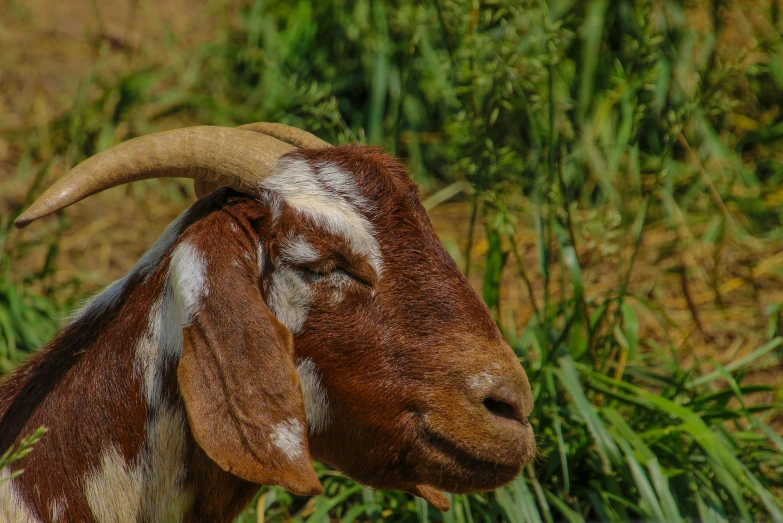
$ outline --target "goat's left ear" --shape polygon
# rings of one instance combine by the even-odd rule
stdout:
[[[323,492],[310,461],[303,396],[296,368],[291,334],[268,309],[260,294],[258,266],[245,252],[252,252],[245,237],[238,234],[209,235],[195,234],[183,240],[171,256],[171,280],[184,323],[183,333],[184,343],[177,374],[191,429],[196,441],[209,457],[225,470],[248,481],[268,485],[280,485],[298,495],[315,495]]]

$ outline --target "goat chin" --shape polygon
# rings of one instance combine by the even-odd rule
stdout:
[[[238,190],[221,188],[199,200],[171,224],[133,270],[88,303],[49,344],[0,385],[0,451],[10,447],[42,425],[50,429],[33,451],[0,473],[0,521],[181,520],[232,521],[262,484],[281,485],[297,494],[314,495],[323,492],[310,460],[318,457],[368,485],[402,489],[445,511],[450,504],[441,491],[462,492],[491,489],[513,479],[536,452],[528,418],[533,405],[528,379],[485,306],[440,243],[403,166],[378,148],[352,145],[329,148],[312,136],[260,123],[247,131],[182,131],[105,152],[55,188],[18,223],[25,224],[109,184],[151,176],[155,168],[196,177],[202,192],[224,182]],[[259,132],[279,142],[254,142],[251,135]],[[137,166],[127,166],[130,150],[140,153]],[[109,174],[97,181],[88,178],[103,169]],[[266,170],[254,179],[253,165]],[[237,135],[246,146],[229,143]],[[271,143],[273,154],[258,148]]]

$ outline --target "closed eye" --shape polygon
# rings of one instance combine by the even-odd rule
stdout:
[[[348,278],[370,288],[371,284],[332,260],[324,263],[312,265],[305,265],[298,267],[308,281],[315,283],[331,278]]]
[[[370,288],[372,287],[372,285],[359,276],[352,272],[347,270],[339,265],[334,272],[335,272],[350,278],[363,285]]]
[[[305,265],[300,267],[300,270],[312,277],[323,277],[331,274],[337,271],[339,267],[333,262],[329,262],[324,264],[312,265]]]

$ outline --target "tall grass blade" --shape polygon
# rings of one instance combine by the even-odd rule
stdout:
[[[560,360],[560,369],[555,371],[559,378],[561,384],[571,397],[577,412],[581,415],[594,439],[596,445],[596,449],[601,457],[603,469],[606,474],[611,474],[612,464],[621,461],[619,450],[607,430],[604,424],[597,414],[595,408],[588,400],[583,390],[577,373],[572,360],[569,356],[562,356]]]

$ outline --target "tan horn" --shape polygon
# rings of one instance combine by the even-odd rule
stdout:
[[[239,126],[238,129],[251,131],[274,137],[279,140],[300,149],[316,149],[332,147],[329,143],[317,137],[310,133],[295,127],[279,123],[257,122]],[[197,198],[201,198],[219,188],[219,184],[211,183],[202,179],[198,179],[193,182]]]
[[[29,209],[15,220],[15,226],[20,229],[35,220],[71,205],[91,195],[115,186],[139,180],[163,177],[184,177],[203,181],[216,186],[227,186],[247,194],[258,194],[260,181],[270,176],[279,158],[297,147],[270,136],[247,130],[224,127],[198,126],[158,133],[129,140],[100,153],[82,162],[57,181],[34,202]]]
[[[310,133],[295,127],[278,123],[258,122],[239,126],[238,129],[248,130],[268,135],[301,149],[316,149],[332,147],[332,145]]]

